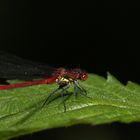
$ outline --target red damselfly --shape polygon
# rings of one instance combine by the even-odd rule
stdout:
[[[6,90],[15,88],[19,88],[29,86],[43,84],[50,84],[57,83],[59,87],[50,94],[45,101],[43,105],[44,106],[48,101],[57,91],[61,90],[61,93],[62,97],[66,95],[65,94],[68,88],[72,85],[74,86],[74,94],[77,95],[77,91],[80,91],[81,94],[86,95],[86,90],[81,86],[80,85],[78,81],[81,80],[86,80],[87,78],[87,73],[78,68],[67,70],[69,69],[61,68],[55,68],[47,66],[43,64],[38,63],[23,59],[14,55],[3,52],[0,52],[0,77],[1,81],[15,79],[21,80],[25,80],[25,82],[18,83],[12,84],[6,84],[0,85],[0,90]],[[66,110],[65,103],[64,105],[64,109]]]

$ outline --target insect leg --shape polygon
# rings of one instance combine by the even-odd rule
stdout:
[[[45,101],[42,106],[43,108],[44,106],[47,102],[50,103],[48,102],[51,97],[58,91],[62,88],[58,88],[51,93],[50,94],[45,100]]]

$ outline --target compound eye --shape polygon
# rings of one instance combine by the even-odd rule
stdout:
[[[81,77],[81,80],[86,80],[87,78],[87,73],[83,73]]]

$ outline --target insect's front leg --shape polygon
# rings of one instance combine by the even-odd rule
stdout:
[[[75,80],[74,82],[73,80],[73,84],[74,86],[75,92],[79,92],[77,91],[80,90],[80,94],[87,96],[85,95],[87,95],[87,91],[81,86],[77,80]],[[78,94],[76,93],[75,93],[76,95]]]

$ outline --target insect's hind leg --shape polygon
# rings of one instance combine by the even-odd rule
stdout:
[[[51,93],[50,94],[45,100],[45,101],[42,106],[42,109],[44,107],[46,103],[48,104],[49,103],[49,99],[58,91],[62,89],[59,87]]]

